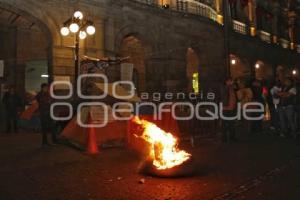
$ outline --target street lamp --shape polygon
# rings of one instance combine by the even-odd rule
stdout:
[[[297,74],[297,70],[295,68],[292,72],[292,73],[295,77]]]
[[[235,65],[236,64],[236,60],[234,59],[232,59],[231,62],[232,65]]]
[[[94,35],[96,31],[94,24],[92,21],[85,19],[83,13],[80,11],[75,11],[72,17],[71,17],[63,23],[63,25],[61,29],[60,30],[61,35],[64,36],[68,36],[70,33],[75,35],[75,81],[76,83],[79,73],[79,43],[80,39],[82,40],[86,39],[88,35]],[[75,82],[74,87],[74,91],[77,91],[77,85]]]

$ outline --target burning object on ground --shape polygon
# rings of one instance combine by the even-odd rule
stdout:
[[[178,139],[170,133],[166,132],[160,128],[155,124],[146,120],[140,119],[138,116],[132,119],[134,123],[138,124],[140,128],[139,132],[143,133],[135,136],[143,139],[149,144],[149,148],[148,157],[141,167],[140,172],[156,176],[163,177],[171,177],[186,176],[192,174],[194,171],[194,165],[191,154],[190,154],[185,151],[178,148]]]

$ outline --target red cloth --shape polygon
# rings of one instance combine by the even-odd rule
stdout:
[[[263,94],[264,96],[268,96],[269,93],[267,87],[264,86],[263,89]]]

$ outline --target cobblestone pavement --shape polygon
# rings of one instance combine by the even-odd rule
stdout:
[[[196,147],[192,148],[187,144],[183,144],[184,148],[193,154],[197,167],[197,172],[194,176],[174,179],[155,178],[138,174],[137,169],[141,160],[130,151],[119,148],[102,150],[98,156],[90,156],[78,151],[62,145],[43,149],[39,149],[39,134],[22,134],[8,135],[0,134],[0,200],[7,200],[124,200],[146,200],[150,199],[175,200],[247,199],[276,200],[298,200],[300,196],[300,146],[298,141],[282,139],[272,136],[264,135],[247,138],[236,143],[222,144],[215,140],[202,139],[196,142]],[[145,184],[139,184],[139,180],[145,178]]]

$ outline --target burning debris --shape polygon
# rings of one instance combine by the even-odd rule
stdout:
[[[142,168],[143,172],[165,177],[176,176],[183,176],[191,173],[192,168],[192,162],[191,155],[185,151],[178,148],[178,139],[170,133],[166,132],[153,123],[146,120],[140,119],[138,116],[132,119],[136,124],[140,125],[142,130],[142,134],[136,136],[145,140],[150,144],[150,148],[148,158],[144,164]]]

